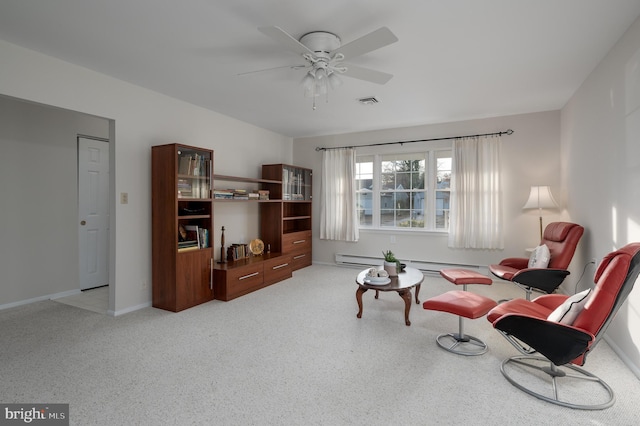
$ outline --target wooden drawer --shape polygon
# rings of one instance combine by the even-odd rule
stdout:
[[[215,270],[215,276],[214,293],[216,299],[227,301],[263,287],[264,271],[262,262],[241,267],[237,267],[229,270]]]
[[[298,251],[291,254],[291,262],[292,270],[296,271],[295,270],[309,266],[312,264],[312,254],[311,250],[307,251]]]
[[[287,255],[288,256],[282,256],[272,259],[266,260],[264,263],[264,285],[270,285],[288,278],[292,277],[291,257]]]
[[[303,231],[291,233],[284,234],[282,237],[282,252],[285,253],[301,252],[306,251],[311,251],[312,243],[311,238],[311,231],[309,230],[307,231]]]

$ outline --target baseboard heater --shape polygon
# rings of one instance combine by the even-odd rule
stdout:
[[[462,268],[474,271],[487,275],[489,270],[486,266],[466,264],[446,263],[421,260],[410,260],[400,259],[403,263],[420,270],[424,273],[431,274],[439,274],[440,269],[453,268]],[[374,257],[364,256],[349,254],[336,254],[335,259],[336,265],[348,267],[359,267],[363,268],[375,266],[381,266],[383,263],[383,259]]]

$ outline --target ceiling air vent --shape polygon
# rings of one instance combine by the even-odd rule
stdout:
[[[358,102],[364,105],[374,105],[380,102],[374,97],[366,97],[364,98],[358,99]]]

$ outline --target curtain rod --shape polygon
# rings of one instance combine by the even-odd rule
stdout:
[[[487,136],[495,136],[510,135],[514,133],[513,129],[509,129],[505,131],[491,133],[479,134],[472,135],[446,137],[426,139],[405,141],[388,142],[380,143],[369,144],[354,146],[332,147],[316,147],[315,150],[317,151],[321,151],[337,149],[353,148],[375,146],[398,144],[421,142],[436,141],[454,139],[458,139],[474,137]]]

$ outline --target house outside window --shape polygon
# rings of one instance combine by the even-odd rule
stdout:
[[[451,173],[451,150],[436,150],[416,153],[363,155],[356,158],[356,169],[357,207],[361,229],[392,229],[422,231],[447,231],[449,223],[449,197]]]

